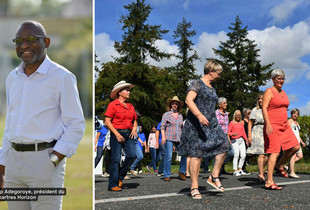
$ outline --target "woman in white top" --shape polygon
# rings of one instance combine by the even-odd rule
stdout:
[[[296,137],[301,144],[302,147],[305,147],[306,145],[302,140],[300,137],[299,131],[300,129],[299,123],[297,122],[300,112],[297,108],[293,108],[291,112],[291,119],[288,120],[288,122],[292,129]],[[289,175],[291,178],[295,178],[297,179],[301,178],[299,176],[295,174],[295,168],[294,170],[295,165],[295,161],[296,162],[303,158],[303,155],[301,147],[291,158],[289,165]]]

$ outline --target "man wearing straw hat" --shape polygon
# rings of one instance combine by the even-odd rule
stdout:
[[[132,163],[136,157],[135,150],[135,145],[134,138],[138,136],[137,133],[137,117],[134,106],[126,101],[129,100],[131,89],[135,86],[131,84],[124,81],[119,81],[114,87],[110,94],[110,98],[115,100],[109,104],[105,114],[105,123],[111,132],[110,140],[111,154],[110,176],[108,190],[113,191],[122,191],[123,180],[127,173],[128,168]],[[124,148],[125,154],[125,160],[121,168],[120,166],[121,154],[122,147]]]

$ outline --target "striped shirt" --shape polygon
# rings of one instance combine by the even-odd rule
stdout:
[[[228,114],[226,111],[224,114],[219,111],[221,110],[217,109],[215,113],[216,113],[216,117],[220,126],[221,126],[225,133],[226,134],[228,133],[229,121]]]
[[[179,142],[180,141],[181,133],[183,125],[183,116],[179,112],[177,118],[174,117],[172,111],[167,111],[169,112],[164,113],[162,118],[161,125],[161,130],[165,130],[166,137],[166,141],[167,140],[175,142]]]

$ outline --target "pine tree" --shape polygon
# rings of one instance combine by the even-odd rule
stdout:
[[[142,0],[138,0],[123,7],[128,10],[128,15],[122,15],[119,22],[123,24],[122,29],[123,33],[121,42],[115,42],[114,47],[121,57],[114,58],[114,62],[102,63],[98,79],[95,85],[95,108],[96,114],[103,118],[104,113],[110,100],[110,93],[116,83],[122,80],[136,85],[132,90],[129,100],[134,106],[142,115],[139,120],[139,124],[143,126],[146,132],[150,129],[153,124],[157,124],[161,119],[162,115],[166,110],[166,99],[173,96],[173,86],[176,82],[174,77],[169,74],[167,70],[154,66],[149,65],[147,62],[148,57],[160,62],[164,58],[170,58],[170,54],[162,52],[155,46],[155,41],[160,40],[163,34],[167,34],[168,30],[163,30],[160,25],[154,25],[146,24],[152,8]]]
[[[122,37],[124,39],[120,42],[115,42],[114,46],[116,50],[122,57],[115,59],[119,62],[124,64],[133,63],[138,64],[146,62],[147,56],[150,56],[153,60],[159,61],[164,58],[170,58],[171,54],[166,53],[162,52],[154,45],[156,40],[162,39],[162,35],[168,33],[168,30],[161,29],[161,25],[151,25],[147,24],[147,20],[150,14],[152,9],[149,4],[145,4],[145,0],[135,0],[137,1],[123,7],[128,10],[129,14],[127,15],[122,15],[119,21],[123,25],[122,29],[124,33]]]
[[[260,92],[259,87],[266,84],[267,79],[269,79],[271,68],[273,63],[266,65],[261,65],[261,61],[259,59],[259,51],[260,51],[254,41],[247,38],[248,33],[247,26],[242,27],[242,22],[238,16],[237,16],[234,23],[230,24],[233,26],[228,27],[230,31],[227,35],[230,38],[224,42],[220,42],[219,49],[213,49],[215,54],[219,56],[219,61],[223,67],[224,70],[221,75],[221,79],[214,84],[217,91],[218,96],[227,98],[228,102],[228,110],[233,113],[237,109],[241,110],[245,107],[252,108],[255,106],[257,100],[257,96]]]
[[[197,52],[193,48],[194,43],[191,41],[191,37],[196,36],[196,30],[189,30],[193,27],[191,22],[187,22],[183,16],[182,22],[179,23],[175,31],[173,36],[176,41],[173,42],[179,47],[179,53],[176,57],[180,59],[180,61],[172,70],[173,74],[175,75],[178,82],[176,84],[176,91],[180,94],[178,94],[182,100],[185,100],[186,94],[188,87],[190,81],[199,77],[196,73],[196,69],[194,65],[194,62],[199,59]]]

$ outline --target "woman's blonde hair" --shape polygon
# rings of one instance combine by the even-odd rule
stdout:
[[[241,117],[240,118],[240,122],[242,118],[242,112],[240,110],[236,110],[233,115],[233,120],[231,120],[235,123],[237,123],[236,118],[237,111],[238,112],[240,112]]]
[[[209,72],[222,71],[223,71],[223,68],[222,67],[217,61],[213,60],[208,60],[206,64],[204,66],[204,75],[208,74]]]
[[[261,107],[259,105],[259,100],[261,96],[262,98],[263,94],[264,93],[259,93],[257,97],[257,101],[256,106],[257,109],[261,109]]]

